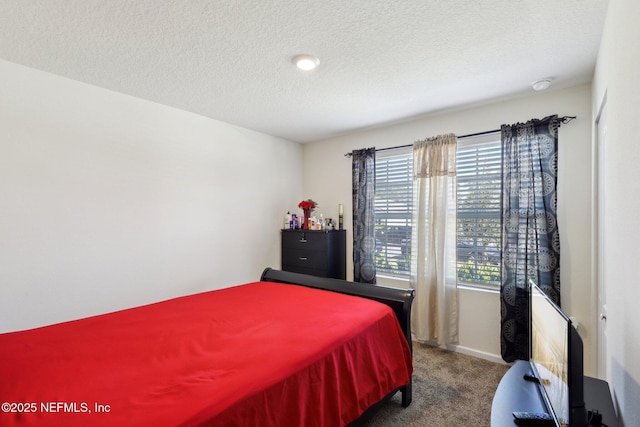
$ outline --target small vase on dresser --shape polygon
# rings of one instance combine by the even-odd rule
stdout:
[[[309,220],[311,216],[311,209],[303,209],[303,213],[304,215],[302,227],[304,229],[309,229]]]

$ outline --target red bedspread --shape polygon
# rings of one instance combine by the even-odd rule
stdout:
[[[386,305],[365,299],[298,286],[261,282],[249,284],[170,300],[136,308],[20,332],[0,334],[0,426],[275,426],[341,426],[356,419],[364,410],[394,389],[408,383],[412,371],[410,350],[393,313]]]

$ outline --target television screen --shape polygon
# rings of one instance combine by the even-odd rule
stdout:
[[[564,426],[569,425],[571,409],[569,382],[570,356],[570,319],[533,283],[531,287],[530,309],[531,313],[530,356],[530,361],[534,374],[538,378],[546,405],[555,419],[558,426]]]

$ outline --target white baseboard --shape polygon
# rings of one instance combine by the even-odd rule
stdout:
[[[500,355],[489,353],[466,347],[458,345],[448,345],[446,349],[457,352],[471,356],[483,359],[493,362],[503,364],[507,364]]]

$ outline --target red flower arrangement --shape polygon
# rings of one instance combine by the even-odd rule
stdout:
[[[304,200],[299,203],[298,207],[304,210],[309,210],[313,211],[318,205],[316,202],[311,199],[306,199],[308,200]]]

